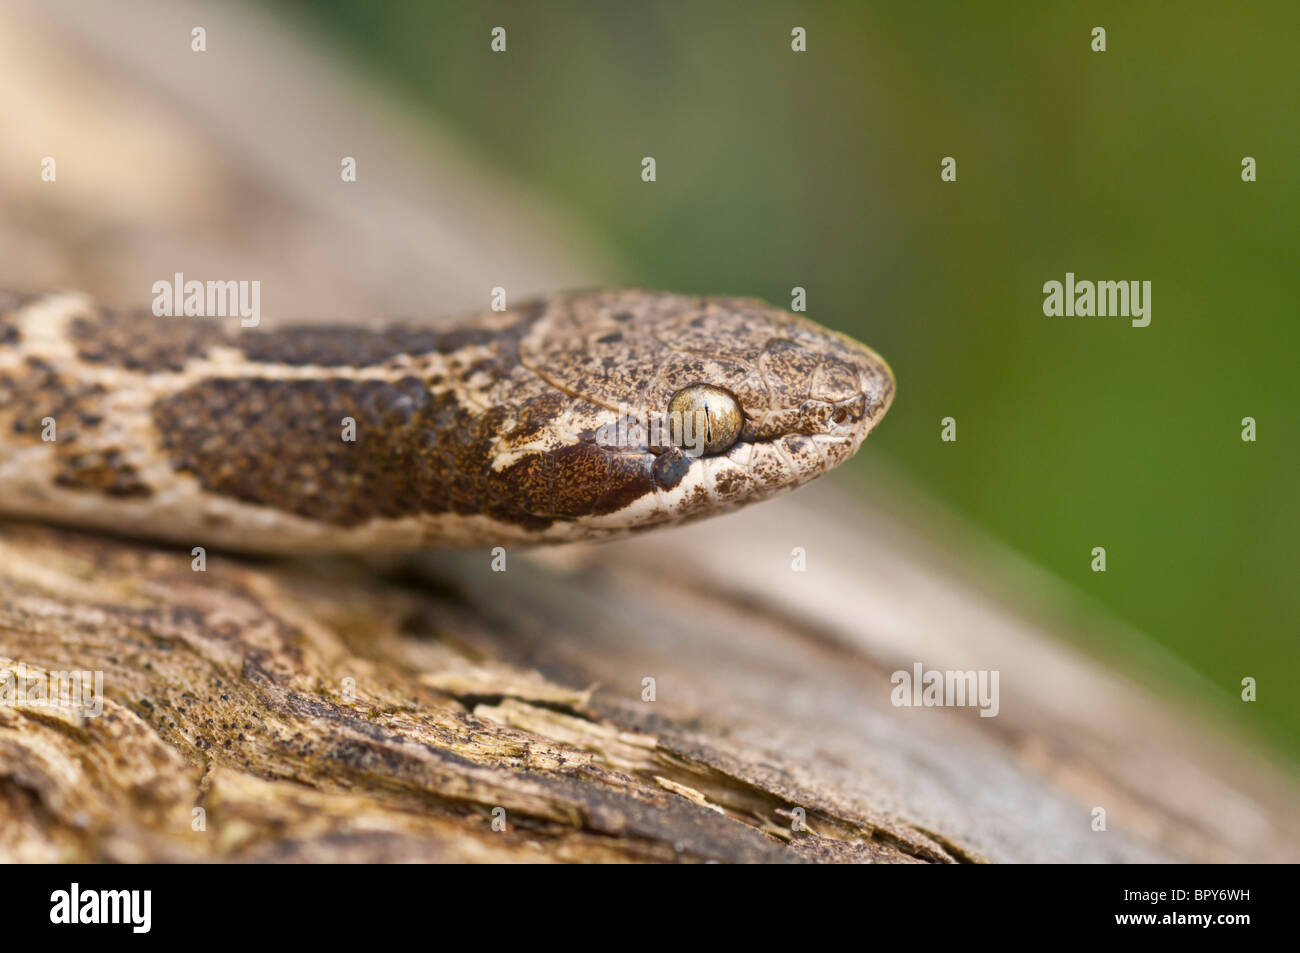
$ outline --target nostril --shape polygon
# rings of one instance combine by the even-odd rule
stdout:
[[[836,410],[832,417],[833,424],[842,425],[848,420],[849,414],[846,408],[841,407]]]

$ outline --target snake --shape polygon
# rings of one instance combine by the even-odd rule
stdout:
[[[795,313],[750,298],[694,296],[629,288],[559,292],[444,324],[244,326],[218,317],[176,317],[106,306],[84,293],[0,293],[0,511],[11,516],[103,532],[260,553],[525,545],[607,538],[712,516],[799,486],[851,458],[891,405],[896,383],[888,364],[871,348]]]

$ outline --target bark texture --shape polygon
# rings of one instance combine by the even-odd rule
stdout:
[[[199,572],[188,553],[29,526],[5,525],[0,533],[0,628],[11,697],[0,712],[0,853],[10,860],[147,861],[172,860],[706,860],[788,862],[804,860],[952,861],[976,858],[937,835],[837,799],[785,765],[757,763],[701,725],[662,722],[652,704],[598,703],[591,692],[542,675],[505,648],[541,634],[504,623],[455,586],[433,591],[404,570],[377,570],[346,562],[252,564],[217,555]],[[102,711],[60,693],[52,672],[102,671]],[[564,640],[574,627],[547,619],[546,638]],[[803,808],[806,824],[794,824],[794,809]],[[542,609],[515,605],[534,619]]]

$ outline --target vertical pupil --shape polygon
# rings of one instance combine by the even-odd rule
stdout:
[[[704,444],[703,452],[711,454],[722,452],[735,443],[740,434],[743,418],[735,397],[726,390],[708,385],[697,384],[684,387],[673,394],[668,403],[668,412],[677,419],[681,438],[685,438],[685,428],[690,425]],[[699,412],[704,414],[703,426],[699,426]]]

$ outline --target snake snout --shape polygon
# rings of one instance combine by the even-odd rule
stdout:
[[[874,350],[853,340],[853,361],[858,380],[858,392],[865,402],[865,411],[859,430],[857,442],[861,442],[885,414],[892,403],[896,388],[895,377],[888,363]]]
[[[851,438],[856,449],[891,405],[895,389],[895,380],[889,365],[872,349],[844,335],[833,332],[832,348],[823,354],[810,382],[810,398],[828,407],[823,432],[830,436]]]

